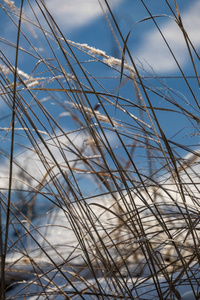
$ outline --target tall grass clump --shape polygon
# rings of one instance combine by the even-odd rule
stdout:
[[[146,10],[147,17],[131,27],[129,32],[123,33],[108,0],[98,1],[120,53],[118,59],[107,53],[90,45],[71,41],[59,27],[52,11],[48,10],[48,1],[4,1],[0,3],[1,13],[9,24],[11,35],[1,37],[1,102],[3,112],[1,116],[1,192],[0,219],[1,299],[181,299],[185,287],[198,300],[199,264],[199,195],[200,183],[198,139],[199,131],[199,85],[198,66],[199,56],[185,27],[177,2],[162,1],[168,9],[168,15],[153,15],[142,0],[137,2]],[[157,75],[151,66],[147,68],[135,59],[129,45],[140,26],[148,26],[152,21],[177,68],[175,77]],[[175,51],[164,34],[159,22],[163,19],[170,19],[182,35],[191,73],[186,72],[177,58]]]

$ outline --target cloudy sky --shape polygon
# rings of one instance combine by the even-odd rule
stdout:
[[[110,0],[109,4],[114,12],[117,20],[125,37],[129,30],[133,27],[132,32],[129,38],[129,42],[132,47],[132,55],[137,59],[143,63],[147,62],[156,72],[167,73],[177,71],[177,67],[170,54],[159,32],[151,20],[147,20],[136,25],[136,23],[148,17],[148,13],[140,2],[128,0]],[[102,50],[110,51],[109,55],[117,54],[116,46],[109,28],[102,13],[99,3],[103,3],[105,1],[89,0],[84,1],[78,0],[71,1],[61,0],[57,1],[55,6],[55,1],[48,0],[48,8],[65,34],[68,39],[73,39],[77,42],[84,42],[96,47],[101,46]],[[154,3],[148,4],[153,15],[160,16],[155,19],[182,67],[186,65],[189,58],[188,53],[182,33],[175,22],[172,14],[169,10],[164,1],[161,1],[159,5]],[[200,22],[199,15],[200,5],[199,1],[193,0],[188,3],[178,3],[182,18],[183,23],[189,35],[192,42],[197,49],[200,47],[200,39],[199,30]],[[33,4],[34,11],[39,15],[39,8]],[[27,4],[25,11],[30,15],[30,8]],[[104,3],[103,7],[106,13],[108,13]],[[174,9],[173,0],[171,4]]]

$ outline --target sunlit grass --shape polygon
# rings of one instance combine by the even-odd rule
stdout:
[[[124,37],[106,0],[103,7],[107,13],[105,20],[113,19],[109,25],[119,47],[122,59],[118,59],[100,49],[68,40],[59,27],[43,1],[33,2],[41,12],[39,20],[29,0],[29,17],[23,13],[24,4],[21,0],[21,8],[16,8],[12,2],[3,1],[0,7],[9,17],[12,24],[16,23],[18,30],[15,45],[8,39],[2,41],[11,52],[1,52],[1,99],[6,103],[9,113],[2,121],[2,139],[6,145],[1,152],[3,158],[0,213],[1,219],[1,299],[25,299],[32,296],[40,296],[44,299],[78,299],[168,299],[180,299],[180,286],[187,283],[195,294],[199,278],[198,270],[199,266],[199,228],[199,153],[193,139],[198,133],[199,114],[198,93],[199,80],[193,56],[197,55],[191,41],[184,28],[177,5],[170,8],[175,21],[183,33],[195,75],[196,88],[190,82],[174,56],[182,81],[182,89],[177,90],[169,83],[179,79],[175,78],[169,80],[158,76],[152,72],[143,70],[141,64],[137,65],[127,44],[131,33]],[[171,135],[167,129],[170,122],[177,123],[177,127]],[[174,55],[163,35],[166,46]],[[154,23],[157,19],[149,13]],[[182,95],[186,88],[188,96]]]

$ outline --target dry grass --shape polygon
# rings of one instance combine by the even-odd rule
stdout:
[[[105,0],[102,7],[108,22],[119,46],[122,59],[117,59],[87,45],[72,42],[65,37],[43,1],[27,2],[33,19],[23,14],[24,2],[18,9],[11,1],[3,1],[0,8],[17,28],[17,44],[1,38],[8,51],[1,51],[1,97],[11,112],[6,118],[7,126],[2,129],[2,140],[6,145],[1,152],[4,162],[1,175],[2,179],[0,215],[1,273],[1,299],[25,299],[32,296],[44,299],[116,299],[180,299],[179,287],[187,283],[196,294],[199,278],[199,178],[199,152],[191,137],[198,135],[199,113],[198,93],[199,81],[195,63],[198,55],[185,29],[176,3],[172,6],[165,0],[175,21],[183,34],[195,75],[190,81],[187,77],[164,36],[163,38],[177,65],[182,83],[181,89],[176,90],[169,85],[178,79],[165,79],[146,72],[135,63],[128,46],[132,29],[127,36],[123,36],[110,6]],[[181,129],[177,128],[171,137],[163,118],[173,122],[181,120]],[[28,65],[27,71],[21,70],[19,61],[23,55]],[[148,11],[149,15],[162,35],[157,19]],[[42,19],[38,19],[34,12],[36,5]],[[183,97],[183,91],[188,93]],[[144,290],[145,285],[148,295]]]

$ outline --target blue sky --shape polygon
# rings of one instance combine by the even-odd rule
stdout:
[[[181,78],[167,78],[173,76],[180,76],[180,73],[152,20],[144,20],[149,16],[141,1],[123,0],[114,0],[109,1],[124,37],[125,37],[132,27],[128,42],[129,48],[134,59],[138,66],[138,69],[143,75],[150,76],[139,67],[142,67],[151,74],[161,76],[162,82],[154,82],[159,91],[163,91],[163,99],[153,96],[152,100],[156,107],[175,108],[165,101],[165,96],[172,94],[176,101],[198,116],[198,110],[189,90]],[[96,48],[103,50],[109,55],[119,58],[121,57],[120,52],[100,7],[98,1],[90,0],[83,1],[79,0],[70,1],[62,0],[57,1],[49,0],[48,3],[49,10],[54,17],[66,38],[78,43],[85,43]],[[154,1],[145,2],[153,15],[160,15],[156,19],[163,33],[173,50],[185,74],[189,76],[194,76],[194,72],[182,34],[172,18],[172,14],[167,6],[165,1]],[[168,117],[164,111],[158,111],[157,114],[168,138],[172,138],[179,143],[187,145],[193,144],[199,147],[198,128],[198,123],[196,132],[197,136],[194,136],[194,125],[189,123],[185,123],[186,118],[179,114],[171,114]],[[200,5],[199,1],[178,1],[178,3],[184,25],[197,51],[200,49],[200,37],[199,33],[200,23],[199,17]],[[22,28],[24,32],[42,55],[51,55],[50,51],[43,38],[39,30],[23,21]],[[6,39],[14,43],[16,42],[16,28],[1,8],[0,12],[1,20],[1,36]],[[28,74],[32,72],[38,60],[33,58],[23,52],[19,52],[19,69]],[[56,104],[51,101],[43,99],[41,94],[41,100],[50,113],[56,112],[58,115],[62,112]],[[2,51],[4,51],[14,66],[15,49],[6,44],[1,43]],[[132,98],[133,88],[129,88],[130,84],[121,88],[120,92],[128,98]],[[26,42],[25,38],[21,36],[20,45],[32,53],[30,45]],[[1,109],[3,117],[10,113],[10,111],[0,98],[1,104]],[[28,3],[25,3],[25,12],[30,19],[35,20]],[[199,89],[195,79],[189,79],[196,95],[198,95]],[[1,127],[9,127],[11,115],[0,122]],[[35,1],[31,1],[32,6],[38,16],[42,18],[36,5]],[[98,76],[105,76],[105,69],[98,66]],[[71,129],[71,123],[64,119],[61,125]],[[2,139],[1,147],[5,150],[7,144],[6,139]],[[106,76],[113,76],[112,70],[107,68]],[[94,72],[94,65],[88,63],[88,69]],[[63,96],[58,93],[55,95],[63,102]],[[18,143],[23,142],[23,137],[17,136]],[[112,83],[107,82],[104,84],[114,88],[116,82],[112,87]],[[39,67],[37,67],[35,73],[44,71]],[[198,67],[199,63],[194,54],[194,59]],[[59,49],[55,47],[57,55],[59,55]],[[64,65],[65,61],[60,57],[60,60]],[[169,2],[174,8],[174,1]],[[15,16],[11,13],[12,17],[17,20]],[[5,132],[2,132],[2,137],[4,137]],[[4,1],[1,1],[2,5],[5,5]]]

